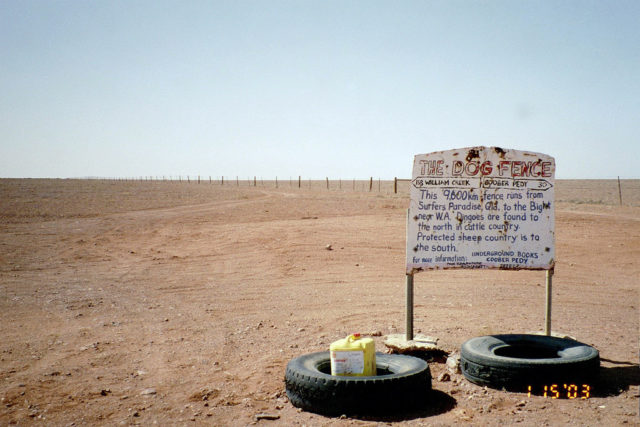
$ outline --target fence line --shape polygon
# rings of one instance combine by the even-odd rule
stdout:
[[[235,178],[235,184],[229,177],[221,176],[215,178],[210,175],[208,175],[208,185],[234,186],[263,187],[273,186],[275,188],[281,188],[282,181],[276,175],[274,180],[266,180],[262,177],[255,176],[240,180],[238,175]],[[206,178],[199,175],[192,176],[188,175],[164,176],[144,176],[125,178],[120,177],[106,178],[109,180],[132,182],[140,181],[155,182],[166,182],[194,184],[202,184],[207,182]],[[409,183],[412,180],[394,177],[391,181],[383,180],[377,177],[377,192],[382,192],[388,182],[391,187],[388,192],[398,193],[398,183]],[[343,182],[342,178],[331,180],[328,176],[323,180],[313,180],[308,177],[308,188],[312,189],[312,182],[321,183],[324,181],[324,186],[326,190],[343,190]],[[359,180],[353,177],[351,191],[357,191],[356,184],[359,183],[360,190],[364,192],[374,192],[374,177],[372,176],[367,180]],[[297,188],[302,190],[302,176],[298,176],[297,181]],[[289,176],[289,188],[295,188],[294,179]]]

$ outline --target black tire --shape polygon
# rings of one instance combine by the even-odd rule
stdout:
[[[533,386],[545,384],[579,383],[587,381],[597,374],[599,367],[599,353],[595,348],[573,340],[547,336],[511,334],[513,335],[495,335],[472,338],[464,343],[461,348],[461,368],[465,378],[476,384],[501,389],[523,391],[529,385]]]
[[[330,376],[330,357],[328,351],[308,354],[292,359],[286,367],[285,382],[287,396],[293,405],[307,411],[328,415],[362,415],[388,413],[393,413],[399,410],[413,409],[425,404],[431,389],[431,376],[428,364],[424,360],[409,356],[376,353],[377,376]]]

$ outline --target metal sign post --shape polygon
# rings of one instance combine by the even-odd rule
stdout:
[[[407,272],[406,275],[406,286],[405,290],[406,302],[406,341],[412,341],[414,336],[413,329],[413,272]],[[406,232],[409,233],[409,219],[410,211],[411,210],[407,209],[406,222]]]
[[[470,147],[415,156],[410,189],[410,204],[407,215],[406,282],[406,339],[413,340],[413,276],[415,272],[437,269],[462,268],[482,268],[512,270],[546,270],[546,293],[545,334],[551,335],[552,278],[555,261],[555,239],[554,190],[555,160],[550,155],[492,147]]]
[[[413,273],[408,273],[410,274],[406,274],[406,340],[409,341],[413,340],[414,335],[413,330]]]
[[[551,334],[551,321],[552,299],[552,277],[554,272],[553,268],[546,271],[546,293],[545,316],[545,335],[550,336]]]

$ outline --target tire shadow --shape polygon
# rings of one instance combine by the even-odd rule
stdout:
[[[629,362],[620,362],[601,358],[601,361],[619,366],[605,367],[601,366],[597,377],[594,381],[592,389],[592,396],[597,397],[610,397],[617,396],[628,390],[632,386],[640,386],[640,365]]]
[[[355,415],[348,417],[365,421],[384,422],[395,422],[408,421],[413,419],[429,417],[442,414],[450,411],[457,406],[457,401],[451,396],[439,390],[432,390],[427,401],[422,405],[414,409],[395,412],[381,413],[374,415]]]

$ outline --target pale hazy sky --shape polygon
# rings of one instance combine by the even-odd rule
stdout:
[[[536,151],[554,156],[557,164],[556,178],[640,178],[640,1],[525,1],[302,1],[20,1],[0,0],[0,177],[45,177],[194,175],[325,178],[410,177],[414,154],[481,145]]]

